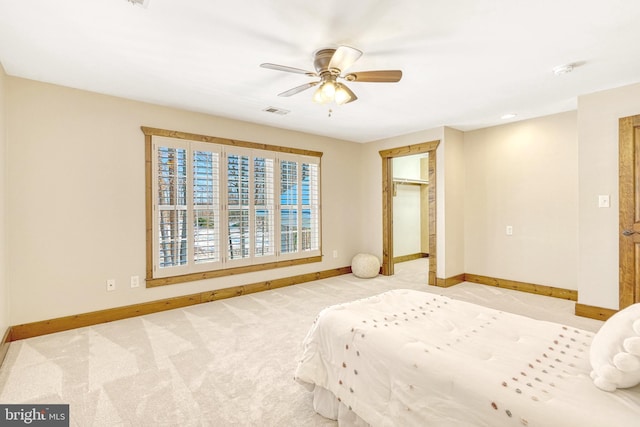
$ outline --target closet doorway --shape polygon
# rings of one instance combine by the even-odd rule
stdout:
[[[428,153],[398,157],[392,158],[393,192],[392,220],[393,226],[393,263],[395,264],[429,256],[429,229],[428,200]]]
[[[426,215],[428,219],[428,235],[427,240],[429,259],[429,285],[435,285],[437,260],[436,245],[436,149],[441,141],[432,141],[419,144],[380,151],[382,159],[382,166],[383,192],[382,196],[383,204],[383,250],[382,275],[394,275],[394,186],[402,185],[397,182],[400,177],[394,182],[394,159],[403,157],[426,155],[426,174],[421,174],[422,178],[416,180],[415,185],[422,185],[423,181],[427,181],[427,210]]]

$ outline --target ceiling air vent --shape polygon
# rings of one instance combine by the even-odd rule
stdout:
[[[265,108],[263,111],[270,113],[281,115],[285,115],[289,113],[291,111],[283,109],[282,109],[275,107],[270,106],[270,107]]]

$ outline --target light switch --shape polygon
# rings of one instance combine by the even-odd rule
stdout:
[[[610,200],[609,195],[599,195],[598,200],[598,207],[601,208],[609,208],[610,206]]]

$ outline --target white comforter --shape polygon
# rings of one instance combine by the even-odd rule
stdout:
[[[590,380],[589,347],[593,333],[559,324],[536,320],[432,294],[410,290],[394,290],[372,297],[326,308],[318,316],[305,339],[295,375],[298,381],[323,393],[327,390],[333,394],[341,407],[352,411],[363,421],[373,426],[574,426],[579,427],[640,426],[640,387],[608,393],[597,389]]]

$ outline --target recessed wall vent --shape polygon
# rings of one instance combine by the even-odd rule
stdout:
[[[270,107],[265,108],[263,111],[270,113],[281,115],[285,115],[289,113],[291,111],[275,107],[270,106]]]

